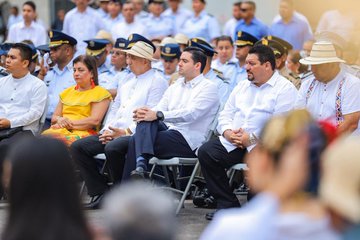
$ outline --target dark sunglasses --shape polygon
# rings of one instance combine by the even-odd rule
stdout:
[[[239,9],[243,12],[246,12],[250,9],[244,8]]]

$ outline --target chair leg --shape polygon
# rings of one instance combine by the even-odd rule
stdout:
[[[180,210],[183,206],[187,195],[193,182],[198,169],[200,165],[199,161],[198,161],[195,166],[193,170],[187,185],[181,198],[176,210],[176,214],[177,216]]]
[[[178,179],[179,177],[179,175],[178,166],[171,166],[171,170],[172,168],[174,182],[176,189],[181,190],[180,188],[180,184]]]
[[[149,179],[152,179],[156,166],[156,164],[153,164],[151,170],[149,174]]]
[[[236,170],[234,169],[230,169],[229,172],[229,185],[231,186],[233,182]]]
[[[82,195],[85,188],[85,181],[83,181],[81,186],[80,189],[80,197]]]
[[[162,167],[164,174],[165,179],[168,187],[171,187],[171,182],[169,176],[168,169],[167,171],[167,166],[162,166]]]

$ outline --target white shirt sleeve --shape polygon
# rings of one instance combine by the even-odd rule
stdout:
[[[217,102],[219,98],[218,95],[218,91],[216,85],[210,82],[199,94],[193,101],[184,108],[168,111],[167,110],[163,111],[165,121],[170,123],[183,122],[192,122],[200,117],[214,105],[214,102]],[[167,94],[167,98],[172,97]],[[159,106],[158,109],[163,110]],[[164,105],[164,102],[160,103]]]
[[[12,117],[7,120],[9,120],[11,124],[11,128],[30,125],[30,124],[39,120],[44,112],[47,99],[47,89],[44,83],[40,82],[42,83],[37,85],[39,86],[34,87],[32,96],[29,100],[31,104],[31,105],[28,112],[24,114],[20,115],[16,117]]]

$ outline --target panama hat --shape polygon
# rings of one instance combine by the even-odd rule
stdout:
[[[360,163],[359,159],[360,157],[360,150],[359,146],[360,140],[360,136],[351,136],[349,137],[340,139],[332,144],[325,152],[323,156],[323,165],[322,163],[323,174],[320,185],[320,199],[329,207],[346,219],[354,223],[360,222]]]
[[[301,64],[308,65],[315,65],[329,63],[341,62],[345,62],[345,61],[337,57],[336,52],[334,46],[331,42],[324,41],[320,41],[315,43],[314,43],[309,57],[304,58],[299,61]]]
[[[124,52],[128,54],[136,56],[142,58],[147,59],[151,61],[155,61],[157,60],[153,58],[153,54],[154,52],[153,47],[149,44],[142,41],[137,41],[130,49],[126,50],[121,50]]]
[[[189,39],[185,34],[179,33],[177,34],[176,34],[174,38],[178,44],[182,44],[187,45],[189,40]]]

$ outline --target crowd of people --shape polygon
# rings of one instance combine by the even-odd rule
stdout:
[[[279,13],[269,27],[255,16],[256,4],[252,1],[233,3],[233,16],[225,25],[222,32],[216,18],[206,12],[206,0],[192,0],[192,11],[182,7],[182,0],[149,0],[147,7],[142,0],[100,0],[97,9],[92,8],[88,0],[73,0],[76,6],[48,31],[37,17],[35,2],[27,1],[22,4],[22,18],[15,10],[9,19],[7,41],[1,44],[0,95],[0,178],[3,182],[0,195],[10,202],[8,221],[2,239],[20,239],[25,235],[32,239],[172,239],[176,222],[172,216],[172,198],[144,184],[126,187],[126,183],[136,179],[147,179],[150,158],[169,159],[174,157],[198,158],[207,193],[193,202],[199,207],[205,207],[210,197],[215,210],[206,214],[207,221],[214,219],[202,235],[202,239],[271,239],[352,239],[360,230],[359,187],[360,169],[357,163],[360,126],[360,58],[357,37],[359,21],[343,9],[325,12],[314,32],[305,16],[295,10],[293,0],[280,0]],[[96,210],[103,204],[110,215],[106,234],[87,224],[81,208],[75,171],[84,183],[91,200],[82,207]],[[249,168],[246,178],[253,198],[242,208],[234,191],[234,186],[229,184],[228,169],[239,163],[247,163]],[[113,184],[104,175],[97,154],[106,155],[106,168]],[[184,166],[179,174],[184,177],[192,169]],[[138,207],[146,201],[155,208]],[[209,128],[215,120],[217,124],[216,131]],[[45,220],[50,227],[41,232]]]

